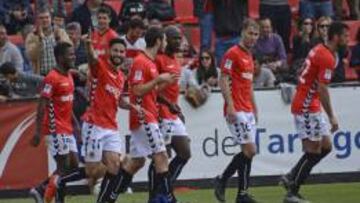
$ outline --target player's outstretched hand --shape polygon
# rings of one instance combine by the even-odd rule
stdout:
[[[162,73],[164,74],[160,74],[157,79],[158,79],[158,83],[168,83],[170,84],[175,82],[178,77],[176,74],[168,73]]]
[[[331,117],[333,118],[330,118],[331,129],[331,133],[332,133],[336,132],[339,128],[339,124],[336,117]]]
[[[91,29],[89,29],[87,34],[85,34],[81,36],[81,40],[85,42],[83,43],[90,44],[91,44],[92,33]]]
[[[31,145],[35,147],[37,147],[40,143],[41,138],[40,137],[37,133],[36,136],[35,134],[31,141]]]

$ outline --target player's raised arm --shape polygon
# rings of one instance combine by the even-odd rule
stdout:
[[[85,44],[86,50],[89,66],[91,68],[93,64],[94,65],[98,63],[98,61],[94,50],[91,39],[92,37],[92,32],[90,29],[87,35],[82,36],[82,40],[83,40]]]

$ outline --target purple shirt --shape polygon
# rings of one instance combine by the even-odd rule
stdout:
[[[274,33],[267,37],[260,37],[257,42],[254,48],[255,54],[260,56],[262,58],[267,58],[264,60],[268,60],[272,62],[275,61],[279,60],[286,61],[287,57],[285,49],[283,42],[281,38],[278,34]]]

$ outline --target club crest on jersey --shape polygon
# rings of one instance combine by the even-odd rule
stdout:
[[[137,70],[136,72],[135,70],[134,80],[137,81],[142,80],[143,76],[142,71],[141,70]]]
[[[233,62],[232,60],[228,59],[226,59],[224,67],[229,70],[231,69]]]
[[[325,70],[324,78],[327,80],[331,80],[332,74],[331,68],[330,70],[329,68]]]
[[[45,84],[44,89],[43,87],[43,92],[47,94],[50,94],[52,90],[52,85],[48,84]]]

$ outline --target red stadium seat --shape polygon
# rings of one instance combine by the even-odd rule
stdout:
[[[193,1],[189,0],[175,0],[174,3],[174,7],[176,14],[176,21],[180,23],[196,24],[198,23],[198,19],[193,15]]]
[[[20,45],[24,44],[24,41],[21,35],[9,35],[8,38],[10,41],[16,45]]]
[[[356,43],[356,37],[357,31],[360,27],[360,20],[356,21],[344,21],[344,23],[346,23],[350,28],[350,39],[349,46],[354,46]]]
[[[352,80],[357,80],[358,78],[358,76],[354,67],[349,67],[347,66],[343,69],[345,69],[345,77],[347,81]]]
[[[250,0],[252,1],[248,1],[248,6],[249,14],[250,18],[259,18],[260,14],[259,16],[259,0]]]
[[[200,29],[197,25],[196,27],[189,27],[189,41],[191,42],[189,42],[196,51],[199,52],[200,48],[200,43],[201,45],[200,38]]]

